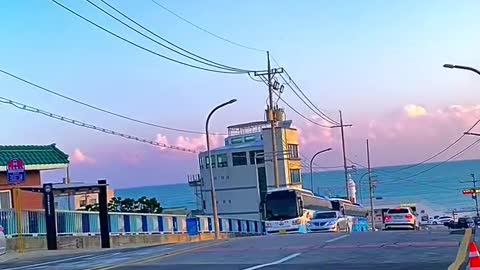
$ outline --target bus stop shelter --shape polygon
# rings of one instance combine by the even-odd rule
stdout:
[[[42,186],[25,186],[20,188],[21,190],[40,193],[43,193],[43,203],[45,211],[47,246],[48,250],[57,250],[57,230],[55,208],[55,197],[60,196],[79,195],[91,193],[98,193],[100,234],[101,236],[101,248],[110,248],[110,244],[108,220],[107,181],[105,180],[98,180],[96,184],[74,183],[68,184],[58,183],[47,183]]]

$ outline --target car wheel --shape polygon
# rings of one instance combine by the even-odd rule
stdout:
[[[435,220],[433,223],[433,225],[437,225],[438,224]]]

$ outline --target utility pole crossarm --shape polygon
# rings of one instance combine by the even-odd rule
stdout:
[[[465,135],[467,135],[480,136],[480,133],[468,132],[464,132]]]
[[[253,72],[254,76],[263,76],[267,75],[268,76],[270,74],[277,74],[284,73],[284,69],[282,68],[272,68],[274,69],[270,69],[270,73],[267,69],[267,71],[257,71]]]

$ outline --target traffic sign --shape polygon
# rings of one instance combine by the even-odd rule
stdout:
[[[480,188],[475,188],[477,189],[469,189],[463,190],[462,194],[463,193],[465,195],[469,195],[476,194],[480,193]]]
[[[25,163],[20,159],[15,158],[10,160],[7,164],[7,178],[8,184],[17,184],[25,182],[26,180]]]

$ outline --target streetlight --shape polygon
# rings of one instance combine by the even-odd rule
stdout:
[[[214,182],[212,164],[213,164],[212,159],[210,148],[209,131],[208,132],[209,127],[209,123],[210,119],[214,112],[221,108],[225,106],[233,103],[237,101],[235,98],[231,100],[223,103],[215,107],[209,114],[206,120],[205,128],[206,134],[207,151],[209,159],[210,166],[209,167],[209,175],[211,187],[211,191],[212,209],[214,221],[215,234],[215,238],[218,239],[220,238],[219,223],[218,212],[216,200],[216,194],[214,184]]]
[[[444,68],[457,69],[461,69],[471,71],[477,73],[479,75],[480,75],[480,71],[476,69],[471,67],[458,65],[448,64],[444,64],[443,66]]]
[[[314,194],[313,181],[313,171],[312,166],[314,158],[318,155],[325,152],[332,150],[332,148],[329,148],[319,151],[313,155],[313,156],[310,161],[310,172],[311,188],[311,189]]]

